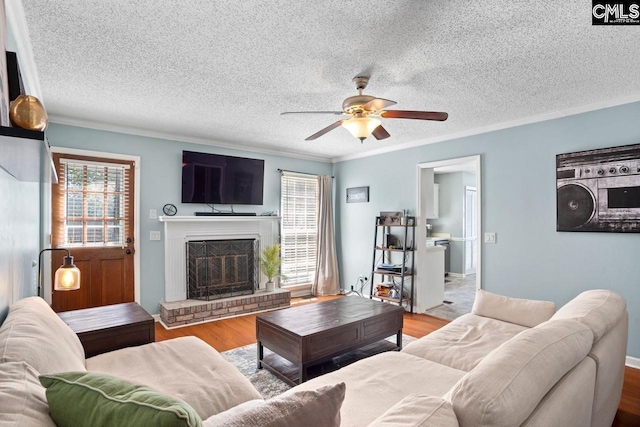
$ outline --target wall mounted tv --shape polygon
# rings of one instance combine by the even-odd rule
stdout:
[[[187,151],[183,151],[182,168],[182,203],[191,203],[253,205],[263,205],[264,160],[237,157]]]

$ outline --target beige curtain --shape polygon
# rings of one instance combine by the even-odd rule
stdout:
[[[314,283],[312,287],[312,295],[336,295],[340,293],[340,288],[336,250],[335,239],[332,198],[332,176],[318,176],[319,187],[317,252],[316,271]]]

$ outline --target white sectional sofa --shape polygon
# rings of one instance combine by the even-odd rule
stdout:
[[[510,427],[523,426],[600,427],[611,426],[621,397],[627,342],[628,317],[625,301],[615,293],[605,290],[593,290],[582,293],[556,312],[554,303],[508,298],[479,290],[472,312],[459,318],[442,328],[408,345],[400,352],[383,353],[360,361],[297,386],[293,390],[308,390],[342,381],[346,384],[346,393],[341,412],[342,426],[499,426]]]
[[[472,313],[461,317],[439,330],[409,344],[400,352],[381,353],[295,387],[283,395],[283,400],[305,394],[307,401],[279,400],[266,410],[259,394],[245,377],[208,345],[194,337],[180,338],[115,351],[86,359],[78,338],[41,298],[26,298],[14,304],[0,330],[0,424],[30,426],[55,425],[49,415],[45,390],[38,381],[38,375],[72,371],[105,373],[139,384],[143,384],[188,403],[204,421],[204,426],[229,425],[267,425],[261,415],[279,411],[287,416],[271,426],[294,425],[325,426],[336,425],[341,417],[341,426],[528,426],[595,427],[610,426],[617,409],[621,394],[626,350],[628,317],[624,300],[610,291],[596,290],[582,293],[556,312],[551,302],[511,299],[479,290]],[[311,404],[312,391],[341,383],[347,384],[333,387],[328,400],[323,393],[318,395],[319,409]],[[288,412],[296,406],[317,416],[299,415],[292,418]],[[253,411],[253,418],[236,418],[237,413]],[[331,413],[340,410],[339,418]]]

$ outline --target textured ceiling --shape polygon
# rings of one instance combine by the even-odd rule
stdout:
[[[229,1],[85,0],[22,0],[46,108],[53,121],[116,125],[219,145],[293,153],[336,159],[458,134],[477,129],[640,94],[640,26],[591,26],[591,3],[583,0],[493,1],[283,1]],[[382,119],[391,137],[380,142],[370,137],[362,144],[341,127],[310,143],[303,140],[338,118],[324,115],[279,115],[284,111],[311,110],[340,110],[343,98],[357,94],[350,79],[363,73],[372,77],[365,93],[397,101],[395,109],[443,111],[450,113],[448,122]]]

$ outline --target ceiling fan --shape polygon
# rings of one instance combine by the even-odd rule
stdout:
[[[316,139],[341,125],[362,142],[372,134],[378,140],[387,139],[390,135],[382,125],[378,117],[422,120],[445,121],[449,117],[446,112],[411,111],[407,110],[384,110],[388,107],[395,105],[395,101],[379,98],[369,95],[364,95],[363,91],[368,84],[369,76],[357,76],[352,79],[359,94],[345,99],[342,105],[343,111],[308,111],[284,112],[280,115],[295,114],[318,114],[349,115],[349,118],[339,120],[305,139],[307,141]]]

